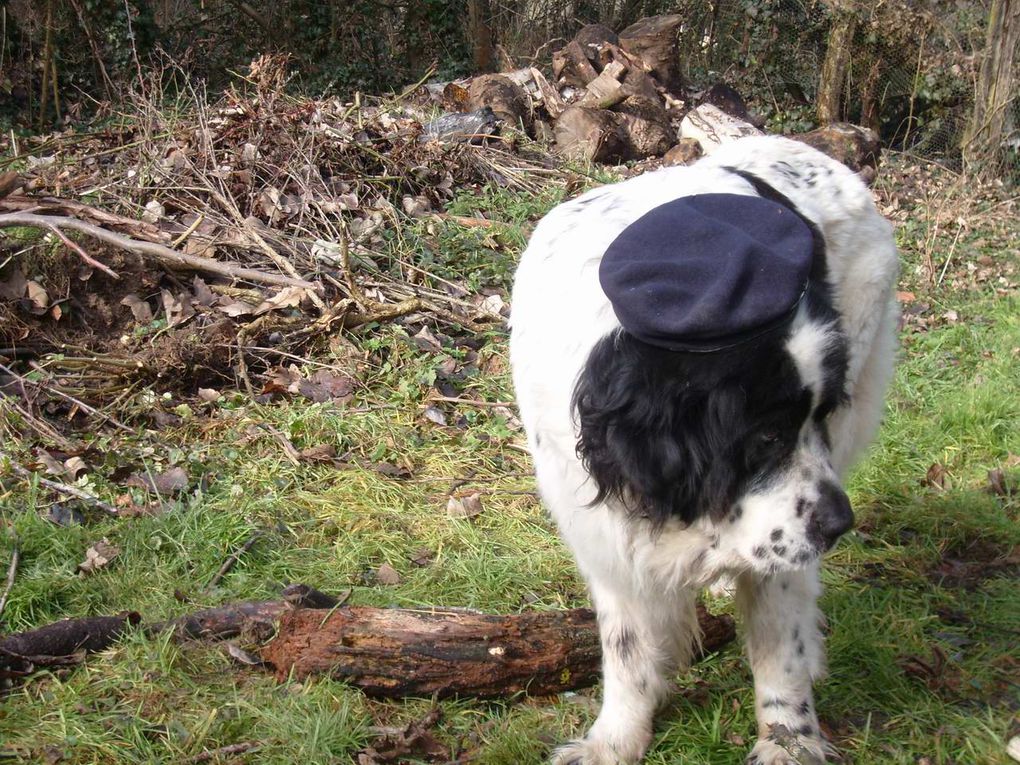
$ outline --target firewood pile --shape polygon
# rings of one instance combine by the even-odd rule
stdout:
[[[537,138],[553,141],[558,153],[578,160],[610,164],[661,157],[665,164],[688,164],[728,140],[763,133],[764,120],[751,112],[738,91],[721,82],[699,90],[684,81],[679,70],[683,54],[678,43],[684,17],[678,14],[647,17],[618,32],[598,24],[584,26],[574,38],[552,53],[547,62],[549,77],[536,67],[480,76],[467,80],[427,86],[430,95],[449,112],[446,135],[459,116],[463,125],[484,125],[484,134],[492,134],[498,121],[515,126]],[[831,154],[871,181],[877,168],[879,145],[876,134],[859,126],[837,124],[795,137]],[[463,134],[474,139],[482,138],[482,131],[464,129]]]

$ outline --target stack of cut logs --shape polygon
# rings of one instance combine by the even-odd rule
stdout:
[[[607,164],[663,156],[665,164],[685,164],[713,150],[723,142],[748,135],[761,135],[764,122],[750,113],[738,92],[722,82],[696,92],[681,80],[679,40],[683,21],[682,15],[662,15],[643,19],[618,33],[602,25],[587,25],[551,56],[551,79],[534,67],[497,74],[481,75],[470,80],[428,86],[430,93],[450,111],[486,117],[514,125],[539,138],[554,141],[558,151],[574,158]],[[879,154],[879,140],[871,130],[842,123],[794,136],[838,158],[870,181],[874,176]]]

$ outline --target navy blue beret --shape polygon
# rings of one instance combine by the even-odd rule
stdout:
[[[792,316],[805,291],[811,268],[814,246],[812,230],[790,207],[760,197],[730,194],[705,194],[679,198],[652,210],[627,227],[606,250],[600,265],[600,283],[624,329],[645,343],[676,351],[712,351],[736,345],[781,325]]]

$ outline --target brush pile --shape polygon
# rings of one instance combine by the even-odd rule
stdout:
[[[430,134],[431,114],[408,97],[351,103],[286,95],[286,58],[266,55],[252,62],[248,75],[214,104],[188,85],[177,84],[174,99],[166,86],[174,71],[156,73],[136,100],[130,121],[94,132],[57,134],[7,147],[20,169],[0,176],[0,234],[6,254],[0,265],[0,385],[23,388],[25,373],[86,399],[107,401],[135,383],[175,385],[189,390],[225,382],[243,385],[254,396],[280,392],[280,360],[301,356],[314,341],[344,344],[339,331],[377,322],[420,319],[453,333],[471,333],[501,324],[507,307],[494,290],[467,287],[467,276],[431,273],[427,258],[410,258],[401,247],[403,229],[416,225],[416,238],[440,246],[435,233],[448,225],[486,231],[497,251],[502,228],[496,219],[451,216],[440,212],[459,190],[490,184],[534,192],[575,179],[522,137],[489,137],[484,146]]]

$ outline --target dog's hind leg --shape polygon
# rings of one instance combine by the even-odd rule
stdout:
[[[747,759],[748,765],[816,765],[824,763],[827,745],[821,735],[814,707],[812,683],[824,673],[824,647],[820,627],[820,615],[816,604],[820,589],[817,563],[804,570],[764,576],[752,573],[744,573],[738,578],[737,603],[745,622],[746,646],[754,678],[758,741]]]
[[[590,580],[589,584],[597,613],[603,654],[603,703],[599,716],[585,738],[561,746],[552,757],[554,765],[617,765],[635,763],[643,756],[652,738],[653,714],[670,692],[672,671],[689,661],[697,625],[693,592],[683,591],[666,596],[603,584]]]

